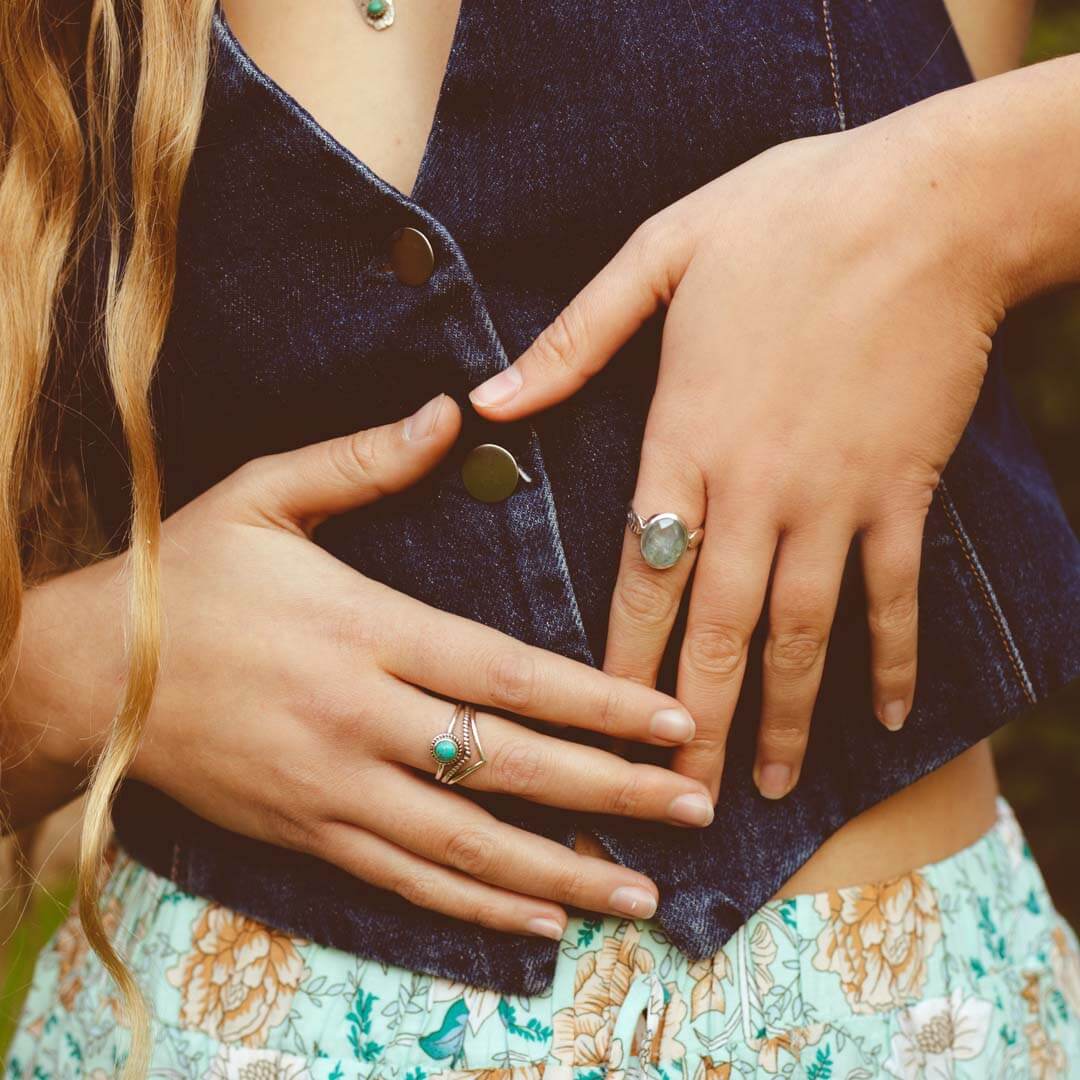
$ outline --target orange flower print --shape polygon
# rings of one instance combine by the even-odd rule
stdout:
[[[181,990],[180,1022],[183,1028],[199,1030],[224,1043],[237,1043],[250,1049],[265,1046],[270,1031],[288,1016],[295,994],[307,971],[297,946],[303,942],[221,906],[210,904],[204,911],[192,931],[192,951],[166,973],[169,983]]]
[[[555,1012],[552,1022],[554,1033],[552,1053],[561,1064],[571,1066],[613,1066],[612,1056],[621,1057],[621,1049],[611,1046],[614,1025],[619,1009],[635,976],[652,971],[653,956],[641,946],[638,932],[633,924],[626,924],[625,933],[606,938],[601,948],[585,953],[577,961],[573,1004]]]
[[[797,1062],[805,1049],[818,1043],[827,1029],[827,1025],[819,1023],[795,1028],[773,1036],[751,1041],[750,1046],[758,1052],[758,1066],[766,1075],[779,1075],[783,1070],[786,1061],[781,1055],[789,1056]]]
[[[934,891],[922,875],[916,871],[883,883],[841,888],[816,895],[813,908],[826,922],[816,940],[817,950],[811,962],[817,970],[835,973],[840,978],[842,990],[854,1012],[866,1014],[889,1010],[918,1000],[926,982],[927,960],[942,937],[940,915]]]
[[[511,1068],[475,1070],[451,1070],[430,1074],[427,1080],[543,1080],[545,1073],[545,1065],[542,1061],[532,1064],[519,1066]]]

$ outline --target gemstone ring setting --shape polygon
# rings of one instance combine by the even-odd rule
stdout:
[[[634,535],[638,536],[641,555],[649,566],[659,570],[669,569],[677,563],[687,551],[694,549],[700,544],[704,534],[704,526],[691,529],[679,514],[672,512],[661,512],[644,519],[631,505],[627,511],[627,526]]]
[[[481,768],[487,761],[481,745],[474,706],[460,701],[456,706],[447,730],[436,735],[430,743],[430,754],[437,766],[435,777],[437,781],[449,785],[457,784]]]

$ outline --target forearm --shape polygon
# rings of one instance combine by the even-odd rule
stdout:
[[[1080,280],[1080,54],[1013,71],[941,94],[895,115],[899,138],[912,134],[925,168],[913,170],[917,182],[927,178],[940,197],[953,200],[949,210],[971,252],[981,252],[1005,308],[1054,286]]]
[[[19,639],[12,659],[8,690],[0,706],[0,817],[5,831],[30,825],[75,797],[85,780],[108,727],[118,694],[123,671],[107,658],[121,656],[118,613],[123,600],[123,587],[113,561],[55,579],[26,593]]]

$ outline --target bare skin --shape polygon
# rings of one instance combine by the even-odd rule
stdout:
[[[233,30],[257,63],[311,110],[316,119],[380,175],[405,193],[411,191],[428,136],[460,6],[458,0],[439,0],[425,6],[424,19],[401,19],[389,33],[375,34],[358,19],[350,4],[325,5],[317,11],[285,0],[228,0],[225,6]],[[889,876],[947,856],[973,842],[993,822],[997,784],[989,745],[985,742],[844,826],[781,889],[782,896]],[[949,7],[972,67],[980,78],[1015,66],[1026,38],[1029,0],[997,0],[989,14],[984,0],[951,0]],[[577,840],[578,849],[603,858],[603,850],[584,832]]]
[[[312,527],[326,517],[416,481],[446,450],[460,431],[457,408],[445,397],[413,420],[247,465],[165,522],[161,562],[166,635],[162,679],[133,773],[223,826],[320,856],[429,907],[504,930],[558,936],[569,905],[646,917],[655,907],[655,884],[623,867],[507,830],[446,790],[417,779],[423,740],[446,710],[434,695],[674,747],[673,771],[631,765],[614,754],[576,747],[489,714],[481,719],[496,760],[466,783],[584,812],[599,809],[695,827],[708,821],[742,666],[692,648],[675,700],[653,690],[647,667],[626,662],[657,647],[656,633],[613,610],[614,642],[601,673],[420,605],[354,573],[308,541]],[[1080,165],[1072,134],[1080,124],[1080,61],[1071,57],[951,92],[854,131],[801,140],[767,151],[651,218],[577,300],[570,341],[546,332],[516,363],[522,394],[473,404],[497,421],[525,414],[572,394],[655,303],[670,301],[651,429],[690,409],[685,430],[711,431],[694,453],[728,452],[699,414],[737,385],[745,408],[768,418],[796,411],[803,453],[775,458],[734,521],[772,515],[835,545],[834,525],[870,531],[868,580],[875,688],[911,705],[916,606],[886,601],[913,596],[923,512],[978,391],[995,318],[1027,294],[1080,276],[1080,200],[1070,184]],[[345,0],[316,9],[287,0],[228,0],[230,21],[255,59],[379,174],[410,191],[428,135],[457,14],[451,3],[425,5],[425,17],[376,35]],[[28,594],[19,666],[3,707],[5,808],[15,826],[71,799],[108,726],[122,676],[123,557],[58,579]],[[992,822],[996,787],[989,749],[981,745],[847,825],[783,888],[786,894],[881,878],[946,856],[974,840]],[[765,280],[784,283],[788,322],[755,334],[755,303],[728,280],[718,292],[739,302],[723,330],[743,333],[738,377],[703,354],[725,312],[701,301],[702,288],[724,271],[709,230],[723,210],[765,226],[744,237],[729,219],[724,241],[746,243],[739,266],[764,262]],[[824,649],[769,654],[761,752],[787,755],[797,777]],[[999,3],[1001,34],[975,33],[963,42],[978,73],[996,72],[1017,53],[1026,12]],[[699,558],[712,558],[711,615],[762,583],[717,547],[733,534],[710,529]],[[757,343],[785,335],[820,403],[811,411],[775,382]],[[828,581],[811,573],[800,581],[804,597],[818,598],[812,630],[828,639]],[[829,475],[837,436],[858,442],[841,477]],[[750,432],[737,432],[740,460],[752,464],[762,451]],[[869,168],[877,170],[879,199],[853,199]],[[808,220],[801,194],[813,186],[827,216]],[[376,805],[427,806],[423,815],[371,813]],[[691,383],[702,389],[689,403],[671,390]],[[791,613],[770,610],[770,627]],[[289,585],[266,594],[268,579]],[[769,235],[788,239],[779,254]]]

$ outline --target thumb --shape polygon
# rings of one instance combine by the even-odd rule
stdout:
[[[439,394],[406,419],[256,460],[243,468],[248,474],[251,501],[263,515],[311,533],[324,520],[407,488],[429,471],[445,454],[461,429],[461,411],[449,395]]]
[[[516,420],[566,399],[606,366],[611,357],[660,306],[668,303],[692,255],[692,238],[681,214],[673,206],[643,223],[604,267],[511,366],[476,387],[469,395],[473,405],[487,420]]]

